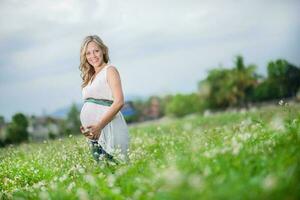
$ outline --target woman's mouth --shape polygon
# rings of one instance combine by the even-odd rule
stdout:
[[[90,61],[93,63],[95,63],[99,61],[98,59],[95,59]]]

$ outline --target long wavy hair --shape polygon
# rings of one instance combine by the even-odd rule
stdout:
[[[81,88],[84,88],[89,82],[92,77],[95,73],[95,71],[92,65],[89,64],[86,58],[86,52],[88,43],[92,41],[99,45],[99,46],[103,53],[103,60],[106,64],[107,63],[110,61],[109,57],[108,48],[104,43],[99,36],[95,35],[92,35],[85,37],[82,43],[80,51],[80,64],[79,68],[81,72],[80,76],[82,79],[82,83]]]

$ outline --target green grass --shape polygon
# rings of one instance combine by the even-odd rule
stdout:
[[[130,127],[131,143],[130,148],[129,163],[118,165],[112,163],[102,162],[98,164],[94,161],[83,136],[73,136],[68,138],[40,143],[23,144],[19,146],[9,147],[0,150],[0,190],[2,199],[126,199],[290,199],[300,199],[300,194],[300,105],[287,106],[271,106],[245,112],[224,112],[207,116],[195,115],[180,119],[175,119],[168,123],[156,123],[145,126]]]

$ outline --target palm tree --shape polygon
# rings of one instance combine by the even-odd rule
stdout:
[[[250,99],[251,94],[254,88],[257,84],[257,81],[258,77],[255,72],[256,68],[256,66],[252,64],[247,66],[245,66],[244,61],[242,56],[238,55],[236,58],[235,63],[235,67],[233,70],[233,75],[232,79],[234,80],[234,85],[236,86],[235,95],[237,99],[237,105],[242,106],[247,106]]]

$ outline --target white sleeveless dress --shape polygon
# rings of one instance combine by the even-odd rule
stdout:
[[[124,118],[122,113],[119,111],[109,123],[101,130],[101,134],[98,140],[98,142],[105,151],[111,155],[120,155],[116,157],[124,161],[128,161],[128,151],[130,138],[129,134],[129,130],[126,122]],[[107,80],[107,68],[109,68],[110,64],[103,67],[100,72],[94,77],[94,80],[87,85],[82,89],[82,99],[90,98],[114,100],[113,97],[112,92]],[[108,110],[111,107],[97,104],[90,102],[85,102],[81,110],[80,115],[80,119],[82,126],[86,127],[89,125],[93,125],[99,122],[101,118]],[[87,139],[87,141],[91,139]]]

